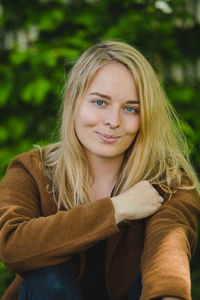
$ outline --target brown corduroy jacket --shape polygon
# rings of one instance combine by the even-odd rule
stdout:
[[[84,259],[86,250],[100,240],[107,239],[105,266],[106,283],[111,300],[125,300],[132,280],[140,269],[142,273],[142,282],[143,286],[141,300],[147,300],[164,296],[173,296],[187,300],[191,300],[190,289],[190,275],[189,262],[191,255],[194,251],[197,239],[197,221],[200,215],[199,200],[196,190],[178,190],[170,200],[166,200],[161,209],[151,217],[127,223],[116,225],[113,206],[110,198],[100,199],[91,204],[77,206],[68,211],[64,210],[58,212],[52,195],[47,188],[49,181],[40,168],[40,163],[38,151],[31,151],[18,156],[10,163],[5,176],[0,185],[0,257],[9,270],[18,274],[16,278],[3,296],[1,300],[16,300],[18,295],[20,285],[24,274],[29,271],[46,266],[67,262],[71,267],[77,278],[81,278],[84,268]]]

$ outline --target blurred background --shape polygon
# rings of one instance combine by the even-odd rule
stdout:
[[[44,145],[55,140],[55,129],[58,123],[58,111],[60,106],[63,87],[67,73],[80,54],[89,46],[103,39],[115,39],[127,42],[134,46],[143,53],[153,66],[170,100],[175,107],[181,120],[182,127],[188,139],[192,162],[200,176],[200,54],[200,0],[178,0],[174,1],[166,0],[159,1],[151,0],[22,0],[0,0],[0,145],[0,179],[4,175],[7,165],[13,157],[22,152],[32,149],[34,144]],[[196,253],[191,262],[192,292],[192,300],[200,300],[200,260],[199,256],[200,246],[199,241]],[[14,276],[5,267],[0,261],[0,297]]]

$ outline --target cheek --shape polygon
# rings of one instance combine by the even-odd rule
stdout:
[[[98,113],[91,109],[87,107],[82,107],[84,108],[81,108],[77,116],[77,120],[76,123],[78,123],[83,126],[94,126],[98,124],[100,118],[99,117]]]
[[[125,130],[127,134],[134,135],[137,133],[140,127],[140,118],[141,117],[137,116],[133,119],[135,120],[131,120],[124,125],[124,130]]]

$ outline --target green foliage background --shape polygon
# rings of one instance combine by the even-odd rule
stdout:
[[[199,175],[200,172],[200,155],[199,151],[200,135],[200,120],[199,116],[200,108],[200,74],[198,68],[198,62],[200,50],[199,38],[200,34],[200,24],[195,17],[195,13],[187,9],[188,1],[184,0],[169,1],[141,0],[44,0],[17,0],[1,0],[0,5],[0,145],[0,176],[2,177],[9,162],[14,156],[24,151],[30,150],[34,144],[45,144],[54,140],[54,131],[57,126],[58,110],[61,100],[62,88],[68,71],[80,54],[90,45],[102,39],[116,39],[128,42],[140,50],[153,65],[169,98],[177,110],[184,130],[187,136],[191,152],[191,158]],[[200,293],[200,261],[198,255],[200,246],[198,245],[196,254],[191,263],[192,277],[192,294],[194,300],[198,300]],[[0,297],[13,277],[6,269],[2,262],[0,262]],[[181,76],[174,76],[174,66],[183,71]]]

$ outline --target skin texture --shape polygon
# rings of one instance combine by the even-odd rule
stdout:
[[[148,181],[140,181],[127,191],[116,196],[111,198],[115,211],[116,222],[117,224],[124,220],[135,220],[144,218],[151,215],[157,211],[161,206],[164,200]]]
[[[89,161],[93,155],[94,156],[108,158],[118,158],[121,162],[125,151],[132,143],[140,127],[139,102],[134,79],[131,73],[124,65],[114,62],[103,67],[98,71],[84,97],[76,118],[75,127],[78,138],[86,150]],[[137,103],[130,103],[131,100]]]

